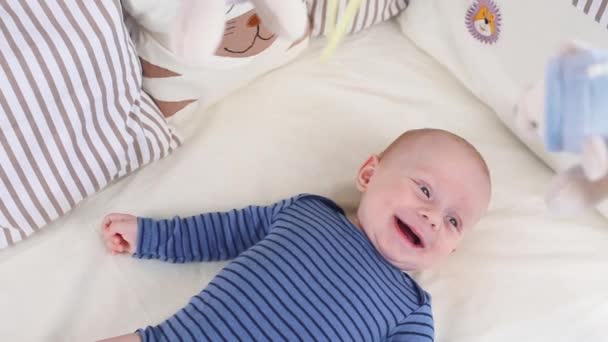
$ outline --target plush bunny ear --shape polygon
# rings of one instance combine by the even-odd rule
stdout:
[[[594,182],[588,179],[581,165],[577,165],[557,174],[550,183],[545,200],[550,210],[555,214],[562,216],[569,216],[578,214],[584,210],[595,206],[608,197],[608,175]]]
[[[515,108],[515,121],[518,129],[530,138],[535,137],[543,138],[544,118],[544,81],[540,80],[534,85],[527,89],[519,101],[519,102]]]
[[[174,24],[169,36],[169,42],[170,48],[180,60],[187,64],[194,66],[199,65],[210,57],[214,55],[217,48],[221,42],[225,28],[225,0],[180,0],[180,6],[178,10]]]
[[[261,18],[264,24],[273,32],[281,36],[291,40],[296,40],[301,38],[306,34],[308,27],[308,14],[307,7],[304,1],[300,0],[250,0],[254,5],[258,14]]]
[[[559,54],[564,54],[575,53],[582,50],[588,49],[587,45],[581,42],[577,41],[567,41],[561,45],[559,49]]]
[[[585,139],[583,146],[582,165],[586,175],[591,181],[596,181],[608,174],[608,147],[602,137],[598,136],[593,136]]]

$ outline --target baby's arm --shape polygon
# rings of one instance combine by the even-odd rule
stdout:
[[[108,215],[104,221],[104,234],[106,238],[106,244],[111,251],[121,253],[129,253],[141,258],[154,258],[174,262],[212,261],[227,260],[235,257],[263,238],[268,232],[271,223],[274,217],[280,210],[293,201],[291,199],[268,206],[250,206],[242,209],[225,212],[213,212],[185,218],[176,217],[168,220],[156,220],[148,218],[136,218],[130,215],[116,214]]]
[[[131,333],[133,334],[124,335],[111,338],[98,341],[99,342],[141,342],[141,339],[138,333]]]
[[[386,340],[392,342],[402,341],[405,342],[434,342],[434,327],[432,314],[432,310],[429,304],[424,304],[411,313],[390,332]]]

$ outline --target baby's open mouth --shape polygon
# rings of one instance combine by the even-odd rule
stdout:
[[[424,247],[422,240],[419,237],[410,227],[409,225],[408,225],[396,216],[395,215],[395,220],[398,228],[403,234],[414,246],[419,247]]]

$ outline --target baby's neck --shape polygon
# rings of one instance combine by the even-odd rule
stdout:
[[[363,231],[358,218],[357,214],[357,210],[353,210],[355,211],[349,211],[346,215],[347,219],[356,227],[360,230]]]

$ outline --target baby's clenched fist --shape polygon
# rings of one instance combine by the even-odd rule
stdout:
[[[132,215],[114,213],[106,216],[103,220],[102,229],[106,247],[114,254],[121,253],[127,253],[132,255],[136,252],[137,244],[138,228],[137,217]]]

